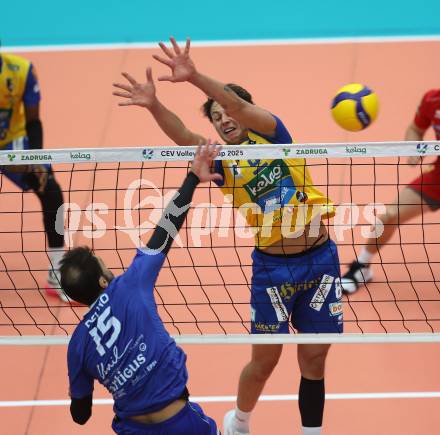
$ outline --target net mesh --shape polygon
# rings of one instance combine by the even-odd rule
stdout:
[[[63,190],[65,203],[64,228],[66,247],[89,245],[116,275],[122,273],[132,261],[135,247],[145,243],[166,205],[180,185],[188,170],[191,152],[176,157],[175,148],[136,149],[136,159],[126,150],[103,150],[88,152],[82,149],[84,157],[75,158],[73,149],[50,152],[56,178]],[[156,284],[155,295],[160,315],[170,333],[177,336],[189,334],[205,335],[250,334],[250,309],[251,255],[255,239],[243,219],[215,185],[202,184],[197,188],[189,215],[170,252]],[[438,215],[422,205],[420,198],[420,216],[398,226],[391,240],[373,259],[374,280],[355,294],[344,297],[344,332],[349,333],[437,333],[440,329],[440,261]],[[49,259],[39,200],[33,192],[20,190],[2,174],[0,181],[0,336],[45,335],[70,335],[86,310],[49,296],[44,291]],[[405,154],[419,155],[419,146],[399,143],[387,149],[390,155],[382,157],[383,147],[367,145],[365,153],[346,150],[339,152],[337,147],[319,145],[327,153],[311,152],[318,147],[297,146],[311,151],[307,163],[315,185],[336,204],[336,216],[326,221],[331,237],[338,245],[342,274],[365,244],[365,237],[375,219],[375,211],[391,203],[411,180],[430,169],[434,158],[425,157],[414,167],[408,166]],[[274,158],[274,153],[286,155],[285,147],[261,148],[252,158]],[[438,142],[428,143],[428,154],[438,154]],[[12,162],[4,152],[0,157],[0,163]],[[245,152],[244,157],[248,157],[249,147],[230,147]],[[23,157],[16,152],[14,162]]]

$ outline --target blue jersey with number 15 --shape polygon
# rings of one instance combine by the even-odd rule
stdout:
[[[115,402],[114,411],[121,418],[152,412],[160,409],[180,397],[187,383],[186,356],[167,332],[158,314],[153,292],[154,285],[165,258],[163,253],[139,249],[132,263],[125,273],[115,278],[92,306],[77,327],[70,341],[68,349],[68,367],[71,397],[78,399],[91,395],[93,391],[93,385],[95,378],[112,393]]]

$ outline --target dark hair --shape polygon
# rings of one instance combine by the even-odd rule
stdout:
[[[225,85],[231,89],[241,98],[249,103],[254,104],[253,99],[252,101],[252,96],[247,90],[237,84],[229,83]],[[203,104],[202,109],[204,116],[208,117],[211,123],[212,122],[211,109],[214,102],[214,99],[213,99],[209,97],[207,101]]]
[[[99,279],[103,274],[102,269],[97,259],[88,247],[78,247],[66,252],[62,259],[60,268],[61,280],[61,286],[67,296],[77,302],[90,306],[99,296],[102,290],[99,284]]]

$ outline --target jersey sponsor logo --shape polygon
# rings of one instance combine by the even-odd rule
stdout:
[[[252,322],[255,322],[256,318],[256,311],[251,305],[250,310],[250,318]]]
[[[440,119],[440,109],[437,109],[434,115],[434,118]]]
[[[268,332],[275,332],[279,330],[281,325],[279,323],[271,324],[259,322],[255,322],[257,323],[254,323],[254,327],[257,331]]]
[[[290,175],[289,171],[286,165],[280,160],[274,160],[272,164],[266,167],[255,177],[248,183],[244,185],[245,188],[251,197],[254,198],[271,190],[273,186],[277,184],[282,178]]]
[[[298,148],[300,149],[296,149],[296,155],[315,155],[328,154],[328,153],[327,149],[323,148]]]
[[[97,365],[97,371],[102,380],[106,380],[107,376],[111,371],[118,363],[124,356],[127,352],[133,340],[130,340],[121,352],[118,347],[114,346],[112,350],[112,355],[109,360],[106,364],[102,363],[102,362]]]
[[[251,181],[243,185],[250,197],[251,201],[260,206],[263,213],[269,213],[282,207],[290,201],[296,192],[296,188],[288,167],[283,160],[273,160],[270,165],[266,163],[260,167],[260,170]]]
[[[275,312],[278,321],[280,322],[284,322],[288,320],[288,314],[287,309],[284,304],[276,286],[272,287],[266,288],[267,294],[268,294]]]
[[[154,360],[144,367],[143,366],[147,363],[147,359],[144,354],[146,347],[145,343],[141,342],[138,346],[140,352],[129,362],[125,364],[125,366],[119,368],[109,381],[104,383],[108,389],[114,396],[116,398],[121,391],[121,388],[131,380],[132,385],[136,384],[138,381],[155,368],[158,362]],[[139,374],[140,368],[143,368],[143,373]]]
[[[313,296],[309,305],[311,308],[317,311],[320,311],[329,293],[333,283],[335,277],[329,276],[331,275],[324,274],[322,278],[318,288]]]
[[[342,307],[342,302],[335,302],[330,304],[329,305],[329,309],[331,316],[337,316],[341,315],[343,310]]]
[[[145,356],[141,352],[124,368],[117,371],[113,378],[112,382],[107,385],[108,390],[116,397],[118,392],[127,382],[131,380],[133,384],[136,379],[132,379],[147,361]],[[145,372],[151,372],[157,364],[157,360],[154,360],[145,367]]]
[[[297,283],[293,283],[287,282],[281,285],[281,289],[280,294],[284,301],[289,301],[298,291],[306,291],[318,286],[322,278],[323,277],[318,277],[318,278],[308,281]]]
[[[335,280],[335,295],[338,300],[340,300],[342,297],[342,288],[341,281],[339,277],[338,276]]]

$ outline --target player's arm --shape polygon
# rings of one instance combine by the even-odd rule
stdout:
[[[43,145],[43,129],[40,117],[40,102],[41,98],[40,91],[35,69],[31,63],[26,80],[23,96],[23,100],[26,123],[26,129],[27,135],[31,149],[42,149]]]
[[[220,146],[209,144],[199,146],[192,164],[191,169],[180,188],[176,194],[165,209],[163,214],[146,247],[155,251],[159,251],[166,255],[170,248],[174,239],[177,235],[183,224],[189,210],[194,192],[199,183],[218,180],[222,179],[221,175],[216,173],[211,173],[211,164],[220,151]]]
[[[132,76],[127,73],[121,73],[129,83],[115,83],[113,86],[119,90],[113,92],[113,95],[126,99],[118,104],[121,106],[127,106],[136,105],[147,109],[152,115],[159,126],[166,135],[178,145],[194,145],[206,142],[206,139],[202,136],[189,130],[178,116],[161,103],[157,97],[156,92],[155,85],[153,80],[151,68],[147,68],[146,73],[146,83],[138,83]]]
[[[407,128],[405,135],[405,141],[419,141],[423,140],[426,129],[419,128],[413,121]]]
[[[242,99],[226,85],[212,78],[197,71],[194,63],[189,55],[190,47],[190,40],[188,37],[184,50],[179,47],[174,38],[170,38],[172,49],[169,48],[162,43],[159,44],[165,56],[153,55],[156,60],[168,66],[171,70],[172,74],[168,76],[162,76],[157,80],[176,82],[188,81],[220,104],[225,110],[228,115],[247,127],[268,136],[274,136],[277,124],[272,114],[268,111],[260,107],[249,103]]]
[[[426,129],[422,129],[417,126],[413,121],[408,127],[405,134],[405,140],[408,141],[419,141],[423,140],[423,139]],[[407,161],[409,165],[414,166],[418,164],[422,157],[418,156],[411,156],[409,157],[408,157]]]
[[[83,425],[87,422],[92,414],[93,387],[94,381],[83,369],[78,349],[80,347],[78,343],[80,342],[74,332],[68,347],[67,358],[69,382],[69,395],[71,399],[70,411],[72,418],[75,423]]]
[[[70,412],[72,417],[73,421],[78,424],[83,425],[88,421],[92,414],[92,401],[93,395],[89,395],[85,397],[80,399],[71,398]]]
[[[30,149],[42,149],[43,145],[43,128],[40,116],[40,100],[41,98],[39,86],[35,70],[35,69],[31,63],[26,81],[23,97],[23,101],[26,124],[26,129],[27,137],[29,141]],[[43,192],[47,182],[48,175],[46,167],[42,165],[30,165],[26,168],[26,172],[33,172],[39,181],[40,186],[38,191]]]
[[[426,112],[426,101],[429,96],[429,92],[425,94],[418,108],[415,116],[413,121],[407,128],[405,135],[405,141],[419,141],[423,140],[426,131],[431,124],[431,120],[429,116]],[[416,156],[410,156],[408,159],[408,164],[413,165],[417,165],[421,158],[422,157]]]

